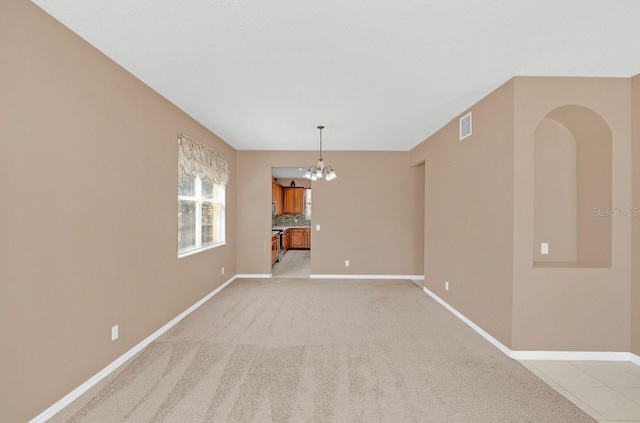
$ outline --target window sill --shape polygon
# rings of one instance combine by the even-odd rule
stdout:
[[[200,253],[209,250],[214,249],[218,247],[226,245],[226,242],[220,242],[222,243],[218,243],[199,248],[181,252],[177,254],[177,258],[180,259]]]

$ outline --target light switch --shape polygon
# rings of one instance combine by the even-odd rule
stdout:
[[[547,243],[541,243],[541,254],[546,255],[550,254],[549,253],[549,244]]]
[[[316,231],[320,231],[320,224],[316,224]]]

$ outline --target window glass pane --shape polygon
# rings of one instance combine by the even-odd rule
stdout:
[[[215,241],[214,222],[214,203],[202,203],[202,245],[206,245]]]
[[[183,172],[179,172],[178,181],[178,195],[191,196],[195,196],[195,177],[191,176],[184,175]]]
[[[202,192],[203,198],[208,199],[213,199],[214,187],[214,183],[207,179],[203,179],[205,180],[202,180]]]
[[[194,247],[196,244],[195,236],[196,220],[196,203],[193,201],[178,200],[178,249],[179,251],[184,249]]]

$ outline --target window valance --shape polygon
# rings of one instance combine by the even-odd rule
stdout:
[[[222,184],[226,185],[229,179],[229,172],[228,163],[224,156],[211,150],[187,136],[181,134],[178,136],[179,150],[179,171],[188,176],[199,176],[201,180],[208,179],[216,184]]]

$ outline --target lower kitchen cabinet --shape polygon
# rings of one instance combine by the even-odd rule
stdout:
[[[310,228],[306,228],[304,234],[304,243],[305,247],[303,248],[310,249],[311,247],[311,230]]]
[[[278,243],[277,238],[276,236],[272,236],[272,264],[276,262],[278,258]]]
[[[285,253],[290,247],[290,229],[286,229],[288,230],[285,230],[282,239],[283,237],[283,245],[282,247]]]
[[[304,229],[300,228],[294,228],[290,229],[290,248],[293,249],[300,249],[304,248]]]
[[[290,249],[311,249],[311,228],[290,228]]]

